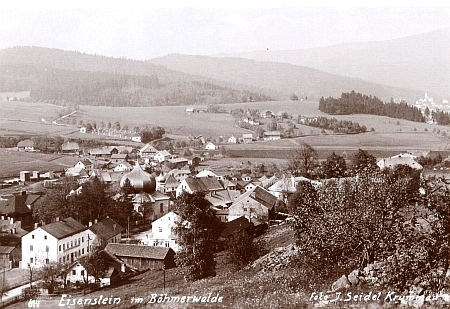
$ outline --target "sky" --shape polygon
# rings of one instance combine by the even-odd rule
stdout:
[[[234,6],[219,6],[207,7],[196,4],[190,7],[182,7],[169,1],[166,6],[154,6],[130,5],[121,7],[116,5],[90,5],[86,2],[77,2],[79,5],[66,6],[53,3],[46,5],[45,1],[38,6],[31,1],[28,6],[19,0],[0,9],[0,49],[16,46],[37,46],[77,51],[93,54],[141,60],[163,56],[172,53],[203,55],[210,55],[261,50],[290,50],[332,45],[344,43],[388,40],[450,27],[450,7],[413,6],[409,7],[381,6],[364,7],[348,6],[340,7],[320,6],[320,0],[317,6],[301,7],[292,7],[282,6],[283,0],[279,1],[280,7],[260,5],[254,7]]]

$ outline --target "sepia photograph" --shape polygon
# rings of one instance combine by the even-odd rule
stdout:
[[[320,1],[295,5],[289,2],[236,4],[169,1],[163,4],[90,2],[66,3],[20,1],[3,5],[0,11],[0,308],[135,308],[283,308],[448,308],[450,302],[450,7],[431,1],[406,7],[383,1],[367,7],[353,1],[336,6]]]

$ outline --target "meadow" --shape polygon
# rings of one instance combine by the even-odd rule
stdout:
[[[220,105],[228,112],[239,108],[246,109],[270,110],[274,112],[285,111],[293,117],[292,121],[296,123],[298,116],[315,117],[321,116],[353,121],[374,130],[362,134],[338,135],[328,131],[323,134],[319,128],[296,124],[300,137],[278,141],[256,142],[247,145],[243,144],[235,145],[222,142],[223,146],[232,151],[236,157],[255,157],[254,151],[266,150],[266,154],[259,153],[258,157],[287,158],[290,154],[277,155],[276,152],[282,153],[287,149],[293,149],[305,142],[320,150],[325,157],[334,150],[341,153],[355,151],[359,148],[377,152],[380,157],[400,151],[431,150],[439,150],[450,149],[449,139],[450,127],[409,121],[380,116],[366,115],[328,115],[318,110],[318,101],[274,101],[270,102],[253,102]],[[127,124],[128,128],[161,126],[175,139],[201,135],[218,139],[221,135],[225,141],[232,135],[238,137],[249,131],[235,125],[235,118],[228,114],[200,113],[185,113],[186,106],[126,107],[80,106],[80,110],[68,119],[70,123],[90,122],[98,125],[119,122],[122,127]],[[27,134],[59,134],[66,138],[112,139],[103,135],[79,133],[79,125],[57,126],[46,120],[54,118],[65,111],[64,107],[41,103],[29,103],[17,101],[0,101],[0,135]],[[194,105],[195,109],[206,110],[206,105]]]

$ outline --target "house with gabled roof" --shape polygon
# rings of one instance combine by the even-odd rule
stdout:
[[[153,158],[154,160],[161,163],[162,162],[166,161],[170,158],[171,154],[166,150],[163,150],[156,153]]]
[[[68,142],[61,145],[61,152],[64,154],[71,154],[78,155],[80,152],[80,148],[77,142]]]
[[[88,253],[89,242],[92,241],[88,237],[88,230],[84,225],[70,217],[68,218],[38,227],[25,235],[21,237],[22,245],[22,255],[21,268],[25,269],[29,267],[34,267],[38,268],[50,263],[61,262],[59,263],[73,262],[81,256]]]
[[[148,143],[140,149],[139,149],[138,153],[141,158],[153,158],[153,157],[159,150],[155,148],[152,144]]]
[[[252,218],[256,218],[262,221],[266,221],[271,220],[275,218],[276,207],[278,199],[268,191],[260,186],[256,186],[254,189],[246,192],[237,197],[229,208],[229,213],[228,220],[230,221],[242,216],[244,216],[252,222]]]
[[[253,134],[251,133],[246,133],[242,134],[242,142],[245,143],[251,143],[253,140]]]
[[[131,171],[133,168],[133,166],[129,163],[127,161],[123,161],[119,163],[113,168],[114,173],[115,172],[120,172]]]
[[[118,163],[123,161],[127,161],[128,159],[128,154],[126,153],[118,153],[116,154],[112,154],[110,158],[110,161],[114,163]]]
[[[140,271],[143,270],[156,270],[167,269],[175,267],[175,259],[174,261],[175,254],[174,250],[169,247],[149,246],[145,245],[125,244],[109,243],[104,250],[112,255],[118,257],[126,263],[133,266]]]
[[[17,147],[18,151],[34,151],[35,142],[34,141],[30,139],[28,139],[18,142]]]
[[[176,191],[176,195],[177,197],[182,194],[183,190],[189,193],[199,192],[203,192],[209,194],[216,193],[214,192],[225,190],[219,180],[215,177],[199,177],[201,178],[193,177],[188,177],[182,181],[178,187]]]
[[[235,138],[232,134],[232,136],[228,138],[228,143],[231,143],[236,144],[237,142],[236,136]]]
[[[119,243],[122,237],[122,233],[125,232],[125,228],[121,226],[111,218],[108,217],[100,221],[96,222],[88,228],[88,235],[91,240],[90,246],[94,247],[98,247],[102,249],[109,243]]]
[[[21,194],[9,196],[5,198],[0,198],[0,214],[5,217],[9,217],[13,219],[13,221],[21,221],[21,227],[26,230],[31,230],[33,226],[32,210],[34,205],[41,196],[37,194],[29,194],[24,191]]]
[[[176,252],[178,252],[179,246],[176,235],[174,230],[180,217],[175,212],[171,211],[158,219],[152,222],[152,228],[150,233],[148,233],[143,241],[146,245],[153,246],[168,247],[172,248]]]
[[[213,143],[212,142],[208,142],[205,146],[205,149],[210,150],[217,150],[219,147]]]
[[[281,139],[281,132],[279,131],[268,131],[263,133],[263,139],[266,140],[277,140]]]
[[[136,272],[138,270],[136,268],[126,263],[119,258],[104,250],[101,250],[99,253],[101,258],[107,263],[108,269],[104,275],[99,278],[101,287],[108,286],[112,284],[116,283],[120,281],[122,276],[132,273]],[[95,283],[96,279],[94,276],[90,275],[81,263],[77,260],[69,266],[67,274],[66,280],[75,285],[86,282],[91,283]]]
[[[119,152],[119,150],[114,146],[106,146],[108,147],[99,148],[95,148],[90,150],[89,152],[90,156],[97,158],[108,158],[108,159],[114,154],[118,154]]]
[[[236,234],[237,233],[244,231],[248,232],[250,234],[253,232],[254,224],[250,222],[249,221],[248,219],[243,216],[242,216],[233,220],[226,222],[222,231],[220,235],[220,238],[225,239]]]

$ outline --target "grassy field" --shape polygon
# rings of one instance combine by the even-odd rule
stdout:
[[[51,171],[60,171],[65,168],[73,166],[79,159],[79,158],[68,156],[43,154],[36,152],[20,152],[15,149],[10,149],[0,148],[0,162],[2,163],[2,167],[0,170],[0,179],[4,178],[19,177],[19,171],[40,171],[44,172]]]

